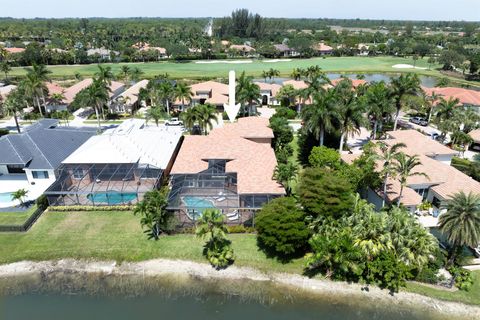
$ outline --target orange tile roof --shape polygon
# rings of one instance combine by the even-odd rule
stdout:
[[[326,52],[331,51],[334,49],[330,46],[329,46],[322,42],[319,43],[311,47],[314,48],[312,49],[322,52]]]
[[[415,130],[399,130],[395,131],[390,131],[386,134],[393,138],[385,140],[385,143],[392,145],[396,143],[403,143],[407,145],[407,148],[403,151],[411,155],[415,154],[420,155],[456,155],[459,153],[453,150],[430,138]]]
[[[450,98],[457,99],[463,104],[473,105],[480,106],[480,91],[473,90],[469,89],[454,87],[439,87],[431,88],[421,87],[427,95],[431,95],[433,93],[443,97],[448,100]]]
[[[92,78],[88,78],[81,81],[77,83],[66,89],[65,89],[64,93],[65,99],[64,101],[68,104],[72,103],[76,95],[82,90],[88,87],[93,83],[93,79]],[[115,94],[113,93],[125,85],[124,84],[120,82],[112,81],[111,83],[109,95],[111,98],[113,95]]]
[[[470,137],[475,141],[473,142],[479,143],[480,141],[480,129],[476,129],[470,132],[469,133]]]
[[[21,53],[25,51],[27,49],[23,48],[11,47],[13,48],[4,48],[8,53],[12,54]]]
[[[237,185],[239,194],[285,194],[284,188],[272,178],[277,162],[274,152],[269,143],[259,143],[249,140],[242,136],[271,137],[271,130],[266,126],[268,119],[250,117],[241,119],[236,123],[226,125],[222,128],[215,129],[207,136],[186,136],[170,174],[193,174],[198,173],[208,168],[208,159],[227,159],[226,172],[236,172],[238,180]]]
[[[282,86],[278,84],[272,83],[273,84],[262,82],[255,82],[259,87],[261,91],[271,91],[271,95],[274,96],[276,96],[278,92],[281,88]]]
[[[308,86],[305,81],[299,80],[288,80],[283,82],[283,86],[287,85],[291,85],[295,88],[294,89],[298,90],[307,88]]]
[[[234,50],[248,52],[254,51],[256,50],[252,47],[247,45],[231,45],[229,48],[229,49]]]
[[[66,90],[55,82],[46,82],[45,84],[47,88],[48,92],[50,96],[54,94],[64,94],[62,93]]]
[[[369,82],[363,79],[350,79],[352,83],[353,87],[353,88],[357,88],[358,86],[367,84]],[[341,78],[338,78],[330,81],[333,86],[339,85],[338,84],[338,83],[345,79]]]

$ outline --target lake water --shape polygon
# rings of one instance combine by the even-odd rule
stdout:
[[[387,306],[366,301],[342,297],[313,295],[304,291],[278,287],[271,284],[248,281],[203,280],[186,278],[149,278],[125,276],[86,275],[54,273],[16,278],[0,279],[0,319],[5,320],[31,319],[40,320],[66,319],[73,320],[82,320],[113,319],[117,320],[138,319],[199,319],[222,319],[235,320],[256,319],[271,320],[293,319],[297,320],[312,319],[448,319],[406,306]]]
[[[391,78],[396,76],[393,74],[387,74],[376,73],[372,74],[364,74],[365,78],[368,82],[373,82],[373,81],[377,82],[384,81],[388,84],[391,80]],[[431,88],[436,86],[435,85],[438,80],[438,78],[426,76],[419,76],[422,86]],[[356,74],[349,74],[331,73],[327,73],[328,78],[331,80],[337,79],[343,76],[348,77],[352,79],[356,79]],[[275,83],[282,84],[286,80],[290,80],[290,78],[275,78],[274,81]],[[257,81],[264,81],[264,79],[254,79]],[[271,81],[268,78],[267,81]]]

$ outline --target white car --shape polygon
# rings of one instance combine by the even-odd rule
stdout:
[[[183,124],[184,123],[177,118],[171,118],[171,119],[166,121],[165,124],[167,126],[182,126]]]

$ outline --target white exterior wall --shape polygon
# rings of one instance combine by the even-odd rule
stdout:
[[[27,178],[27,179],[30,184],[33,182],[36,184],[39,183],[43,184],[47,184],[48,183],[50,185],[56,180],[54,170],[34,170],[26,169],[23,171],[25,171]],[[47,171],[49,176],[49,178],[47,179],[37,179],[33,178],[32,171]]]
[[[453,157],[453,155],[437,155],[434,159],[448,165],[452,164],[451,163],[451,161]]]

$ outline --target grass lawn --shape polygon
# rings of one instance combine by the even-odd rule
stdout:
[[[0,212],[0,225],[21,225],[26,222],[26,221],[33,213],[36,209],[36,206],[33,206],[27,210],[23,212]]]
[[[0,264],[9,263],[22,260],[45,260],[67,258],[130,261],[136,261],[157,258],[181,259],[206,262],[202,254],[203,241],[190,234],[163,237],[158,241],[148,240],[140,228],[139,218],[128,212],[45,212],[27,233],[0,233]],[[235,265],[254,267],[264,271],[283,271],[300,273],[303,266],[302,259],[285,264],[266,258],[265,254],[257,249],[255,235],[241,234],[230,235],[236,256]]]
[[[187,78],[199,79],[206,78],[226,78],[229,70],[234,70],[238,72],[244,71],[249,75],[260,77],[263,70],[267,70],[271,68],[279,70],[282,76],[289,76],[293,68],[306,68],[313,65],[319,65],[324,71],[329,72],[372,73],[379,73],[388,72],[392,73],[411,72],[432,76],[441,76],[440,72],[435,70],[417,69],[400,69],[392,68],[393,65],[400,64],[408,64],[413,65],[414,61],[410,58],[405,58],[381,56],[382,57],[335,57],[287,60],[279,62],[267,62],[260,60],[255,60],[251,63],[234,64],[230,63],[219,63],[205,64],[187,61],[188,62],[173,62],[169,61],[145,63],[123,63],[111,64],[114,74],[118,73],[122,65],[127,65],[131,67],[137,67],[143,71],[145,77],[150,78],[160,74],[168,73],[169,76],[176,79]],[[52,72],[51,76],[55,78],[73,78],[75,73],[79,73],[83,76],[92,76],[98,69],[96,64],[89,65],[72,65],[50,66],[47,68]],[[17,67],[12,70],[11,74],[15,76],[25,75],[25,68],[21,67]],[[416,67],[428,68],[427,58],[416,61]]]
[[[139,219],[129,212],[45,212],[27,233],[0,233],[0,264],[10,263],[23,260],[31,260],[35,261],[68,258],[126,261],[138,261],[157,258],[178,259],[206,262],[202,254],[203,241],[190,234],[169,236],[163,237],[158,241],[148,240],[140,228]],[[276,272],[301,273],[303,269],[303,259],[298,259],[286,264],[267,258],[264,253],[257,249],[255,235],[247,234],[231,234],[230,238],[236,255],[235,265],[252,267],[267,272]],[[480,304],[480,271],[474,271],[475,285],[469,292],[447,292],[412,283],[408,283],[407,290],[435,298],[472,304]]]
[[[103,124],[120,124],[124,122],[126,120],[101,120],[100,123]],[[97,124],[97,120],[86,120],[82,122],[84,123],[87,124]]]

